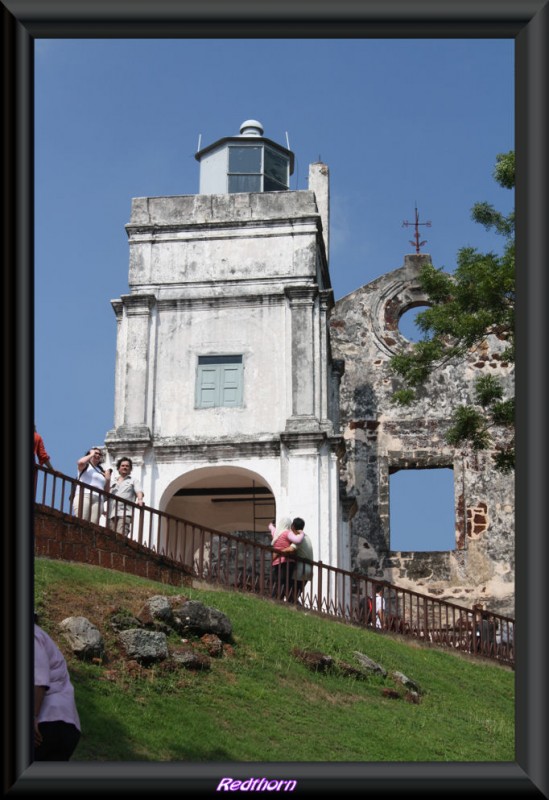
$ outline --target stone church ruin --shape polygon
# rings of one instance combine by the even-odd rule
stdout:
[[[316,559],[470,607],[477,602],[503,615],[514,613],[514,479],[495,471],[490,453],[448,447],[444,437],[454,405],[471,399],[476,376],[488,372],[513,382],[512,366],[502,360],[503,343],[491,337],[463,363],[448,365],[432,374],[417,403],[403,410],[390,400],[396,387],[388,366],[390,358],[409,343],[399,330],[399,319],[409,309],[426,304],[418,285],[418,270],[428,255],[405,255],[403,265],[334,302],[329,269],[329,170],[322,162],[310,164],[308,190],[289,190],[294,158],[292,151],[265,137],[260,122],[247,119],[237,135],[224,137],[199,151],[200,194],[174,197],[134,198],[127,230],[130,252],[129,293],[111,302],[118,322],[114,425],[105,438],[110,461],[129,454],[152,507],[216,530],[267,542],[267,523],[275,516],[303,516],[313,543]],[[401,470],[452,470],[455,540],[438,551],[395,550],[391,541],[391,476]],[[182,539],[176,557],[193,558]]]
[[[418,284],[418,275],[423,261],[430,261],[429,255],[405,255],[403,267],[384,275],[337,301],[330,321],[331,343],[334,357],[346,361],[340,392],[341,427],[345,442],[345,453],[341,463],[341,477],[345,495],[356,500],[356,510],[351,523],[352,568],[409,588],[469,606],[479,602],[499,613],[514,614],[514,476],[496,471],[490,451],[478,452],[450,447],[444,439],[454,407],[460,403],[473,402],[474,381],[480,374],[493,373],[510,386],[513,379],[512,366],[501,359],[505,344],[492,335],[462,363],[452,363],[434,371],[426,385],[419,392],[417,402],[406,408],[394,404],[390,398],[398,385],[388,366],[390,358],[409,343],[399,331],[399,319],[408,309],[427,304]],[[454,490],[455,541],[450,549],[396,552],[391,546],[390,475],[400,470],[429,470],[452,469]],[[428,504],[424,510],[426,522],[431,511]]]

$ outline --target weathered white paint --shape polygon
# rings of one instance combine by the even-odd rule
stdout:
[[[199,483],[203,475],[215,485],[267,486],[275,498],[277,515],[303,516],[315,549],[315,557],[333,565],[349,566],[347,523],[339,503],[339,450],[337,387],[343,365],[331,363],[327,320],[333,301],[327,261],[328,174],[312,170],[319,197],[312,191],[135,198],[127,230],[130,250],[129,279],[130,293],[111,302],[118,318],[114,426],[105,439],[111,461],[128,454],[134,461],[134,473],[141,478],[148,505],[170,513],[201,514],[194,521],[224,531],[238,530],[246,521],[245,504],[206,503],[173,496],[177,490]],[[205,355],[243,355],[243,403],[239,408],[196,408],[197,357]]]

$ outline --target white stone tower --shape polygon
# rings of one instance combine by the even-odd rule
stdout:
[[[127,230],[130,250],[129,293],[112,302],[117,319],[117,344],[114,428],[107,433],[106,444],[111,461],[128,454],[143,484],[148,506],[222,531],[253,534],[267,544],[267,524],[275,516],[302,516],[314,544],[316,559],[345,568],[349,566],[348,531],[340,503],[338,458],[342,445],[338,424],[338,392],[343,363],[332,361],[327,321],[333,301],[328,264],[329,187],[327,166],[319,162],[309,167],[309,190],[291,191],[288,184],[293,170],[293,152],[263,136],[262,124],[250,119],[241,126],[240,135],[223,138],[195,154],[200,166],[200,194],[187,196],[134,198]]]

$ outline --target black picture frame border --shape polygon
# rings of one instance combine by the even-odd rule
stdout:
[[[548,57],[549,7],[543,0],[277,0],[131,0],[5,0],[2,7],[4,216],[3,221],[4,387],[3,435],[8,474],[4,479],[3,631],[4,635],[4,794],[22,795],[105,791],[154,794],[213,793],[221,776],[297,779],[299,794],[323,792],[421,794],[462,793],[469,790],[510,796],[548,796],[547,677],[547,536],[544,529],[548,447],[546,403],[548,326],[546,310],[549,261]],[[104,763],[30,764],[30,687],[32,591],[32,465],[28,457],[33,419],[33,255],[34,241],[33,176],[34,118],[33,39],[41,38],[514,38],[516,51],[517,364],[516,587],[516,761],[511,763],[203,763]]]

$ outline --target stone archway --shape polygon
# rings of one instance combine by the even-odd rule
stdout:
[[[220,569],[220,560],[227,560],[232,569],[238,569],[238,563],[232,563],[231,546],[220,545],[220,538],[203,530],[203,528],[234,534],[241,538],[265,544],[271,543],[267,524],[275,518],[275,501],[271,488],[260,475],[244,468],[218,465],[196,469],[182,475],[168,486],[161,501],[161,507],[170,517],[171,521],[164,525],[159,536],[159,550],[192,566],[197,574],[208,574],[211,570]]]
[[[161,505],[168,514],[191,521],[199,525],[228,533],[244,533],[258,537],[260,541],[266,541],[264,535],[268,530],[268,524],[275,516],[275,501],[271,488],[263,478],[255,472],[243,468],[219,465],[214,467],[207,467],[196,469],[183,475],[169,486],[164,494]]]

